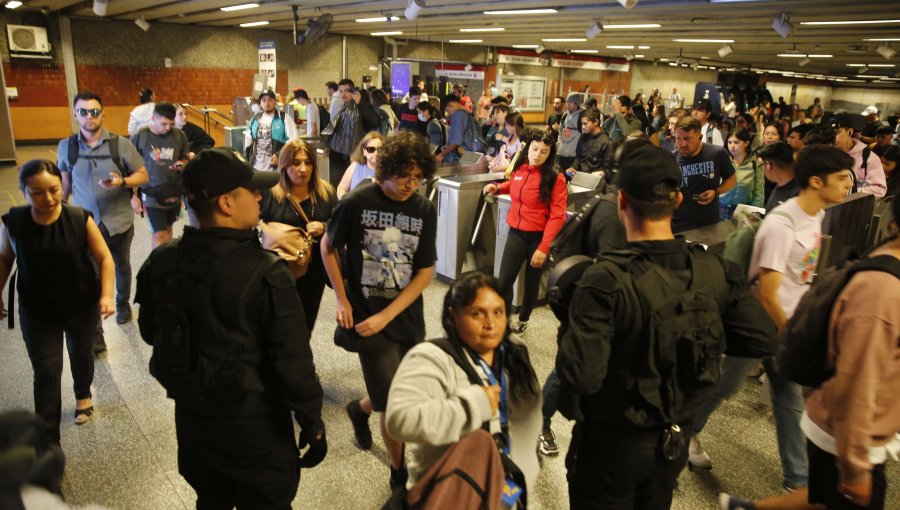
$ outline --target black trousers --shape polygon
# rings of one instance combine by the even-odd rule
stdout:
[[[230,417],[210,418],[187,412],[176,402],[176,432],[178,443],[178,460],[179,472],[197,493],[196,509],[204,510],[289,510],[298,488],[300,476],[297,447],[290,411],[283,405],[265,414],[246,417]]]
[[[116,235],[110,236],[106,227],[101,224],[100,229],[103,236],[109,248],[114,262],[115,268],[116,302],[116,306],[128,305],[130,301],[132,278],[132,272],[130,260],[130,251],[132,242],[134,235],[134,227],[133,225],[125,232]]]
[[[872,470],[872,492],[870,504],[866,507],[862,507],[849,501],[838,492],[839,475],[837,469],[837,460],[835,456],[819,448],[807,439],[807,448],[809,467],[809,503],[818,503],[823,504],[830,510],[881,510],[885,508],[886,488],[887,484],[884,463],[875,465]]]
[[[686,436],[683,449],[675,460],[667,461],[657,451],[663,428],[644,429],[628,428],[606,428],[577,422],[573,431],[573,438],[566,460],[571,509],[610,510],[664,510],[670,508],[678,476],[687,462],[690,429],[690,424],[680,424]]]
[[[93,344],[95,329],[99,315],[99,308],[95,307],[84,313],[64,319],[50,316],[25,306],[20,306],[19,317],[23,337],[34,374],[34,399],[35,413],[45,420],[49,439],[59,445],[60,439],[61,404],[61,380],[63,365],[63,345],[65,332],[65,343],[68,350],[71,370],[74,382],[74,392],[76,400],[90,398],[94,372]]]
[[[329,154],[329,182],[336,188],[337,188],[342,178],[344,173],[351,163],[350,156],[330,149]]]
[[[510,227],[501,262],[498,278],[502,289],[507,289],[504,297],[509,314],[512,310],[513,286],[523,264],[525,265],[523,302],[518,314],[520,321],[528,321],[537,300],[543,268],[533,268],[530,264],[531,257],[539,245],[543,236],[543,232],[527,232]]]
[[[315,324],[324,290],[326,276],[324,272],[324,268],[318,260],[313,260],[306,274],[302,277],[296,280],[296,289],[303,307],[307,328],[311,335]]]

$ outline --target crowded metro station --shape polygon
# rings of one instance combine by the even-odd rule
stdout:
[[[613,0],[598,2],[383,0],[347,3],[225,0],[25,0],[0,6],[3,100],[0,104],[0,315],[8,324],[0,339],[0,509],[632,509],[900,509],[900,135],[899,4],[895,1]]]

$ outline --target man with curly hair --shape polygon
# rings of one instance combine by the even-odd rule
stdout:
[[[390,457],[392,489],[404,484],[407,477],[403,460],[403,444],[392,439],[385,431],[383,414],[391,381],[403,356],[413,346],[425,339],[425,329],[422,293],[432,279],[436,254],[436,210],[433,203],[417,192],[420,184],[434,175],[436,163],[426,138],[409,131],[400,131],[387,138],[380,150],[374,182],[366,182],[345,195],[334,212],[321,243],[323,261],[337,298],[335,343],[349,351],[358,353],[368,393],[368,397],[348,403],[347,408],[358,445],[363,449],[371,448],[372,438],[367,419],[373,411],[380,412],[382,437]],[[343,263],[337,254],[345,248]]]

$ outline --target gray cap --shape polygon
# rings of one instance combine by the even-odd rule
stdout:
[[[578,107],[580,107],[584,100],[584,94],[577,92],[573,92],[568,95],[566,101],[574,104]]]

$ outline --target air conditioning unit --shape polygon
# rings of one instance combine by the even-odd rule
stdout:
[[[16,25],[7,25],[8,39],[10,53],[41,54],[48,54],[50,51],[50,46],[47,35],[47,31],[44,27]]]

